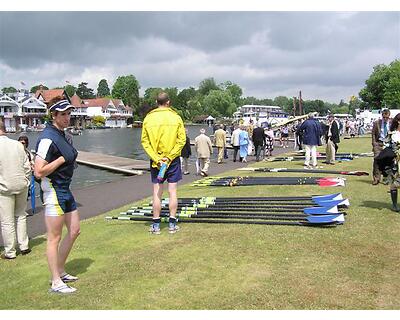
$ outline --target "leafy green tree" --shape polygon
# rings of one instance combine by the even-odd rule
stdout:
[[[230,92],[219,90],[211,90],[207,96],[203,100],[204,109],[207,113],[216,117],[230,117],[236,110],[236,106]]]
[[[36,93],[36,91],[40,89],[42,87],[43,90],[47,90],[50,89],[46,86],[41,84],[37,85],[36,85],[32,87],[31,86],[30,93]]]
[[[195,89],[192,87],[190,87],[182,90],[178,93],[176,103],[173,104],[179,109],[182,110],[184,110],[188,108],[188,101],[189,101],[195,97],[197,93]]]
[[[178,89],[175,87],[167,87],[169,88],[164,88],[164,90],[163,91],[167,93],[169,97],[171,104],[172,107],[179,110],[176,103],[178,99],[177,97],[178,95]]]
[[[13,87],[3,87],[2,89],[2,93],[5,94],[13,93],[17,92],[17,89]]]
[[[65,86],[64,89],[69,97],[71,97],[76,93],[77,89],[75,86],[69,84]]]
[[[187,101],[187,107],[186,109],[182,109],[184,118],[192,120],[196,117],[202,115],[206,115],[207,112],[204,109],[203,103],[202,96],[198,95],[196,95]]]
[[[82,99],[88,99],[95,98],[94,90],[86,86],[89,84],[86,82],[80,82],[82,83],[78,84],[78,89],[77,87],[76,94]]]
[[[377,65],[373,68],[373,71],[369,78],[365,81],[366,85],[359,93],[359,95],[363,102],[363,106],[372,109],[388,107],[399,105],[400,89],[400,76],[399,72],[400,68],[400,60],[395,60],[388,66],[383,64]]]
[[[125,76],[119,76],[113,86],[112,91],[112,97],[122,99],[125,105],[127,105],[133,108],[134,115],[136,114],[139,108],[139,91],[140,87],[139,83],[136,78],[132,75]]]
[[[208,95],[211,90],[220,90],[213,77],[210,78],[207,78],[201,81],[199,85],[199,89],[198,90],[200,94],[204,96]]]
[[[396,60],[390,64],[389,69],[389,78],[386,84],[385,91],[383,95],[383,104],[387,107],[393,109],[400,109],[400,60]]]
[[[103,97],[110,96],[110,90],[106,79],[102,79],[98,84],[97,92],[97,96],[99,97]]]
[[[242,88],[238,85],[229,81],[227,81],[219,85],[224,90],[230,92],[231,95],[237,107],[240,103],[240,99],[243,93]]]
[[[162,93],[163,89],[158,87],[150,87],[152,88],[147,88],[144,93],[143,99],[143,103],[148,105],[152,108],[156,107],[156,102],[157,96],[161,91]]]

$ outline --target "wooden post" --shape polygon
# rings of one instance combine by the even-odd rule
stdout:
[[[293,97],[293,115],[296,116],[296,97]]]
[[[303,115],[302,101],[301,90],[299,92],[299,115]]]

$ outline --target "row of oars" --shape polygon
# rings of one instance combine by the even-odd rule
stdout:
[[[349,201],[343,198],[341,194],[330,194],[330,195],[306,197],[260,197],[256,198],[252,197],[238,198],[214,198],[210,197],[198,198],[181,198],[178,202],[177,217],[179,222],[196,223],[229,223],[252,224],[278,225],[325,226],[335,226],[339,224],[343,224],[345,212],[340,211],[349,206]],[[150,202],[148,205],[133,207],[125,212],[121,212],[120,216],[106,217],[109,220],[152,221],[153,214]],[[160,217],[165,220],[169,217],[169,199],[163,199]]]

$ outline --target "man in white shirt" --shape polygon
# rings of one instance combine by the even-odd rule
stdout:
[[[231,143],[233,147],[234,152],[233,153],[233,162],[236,162],[237,155],[240,147],[239,138],[239,137],[241,130],[239,127],[240,126],[236,124],[234,128],[235,128],[231,135]]]
[[[0,214],[1,229],[4,245],[4,253],[0,255],[2,259],[16,259],[16,241],[18,243],[21,254],[25,255],[31,252],[29,248],[29,241],[27,232],[26,215],[27,194],[30,181],[30,176],[31,170],[29,160],[23,146],[20,142],[8,138],[5,134],[5,128],[1,119],[0,122]]]

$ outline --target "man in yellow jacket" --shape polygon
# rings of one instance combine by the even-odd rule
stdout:
[[[176,225],[177,197],[177,182],[182,179],[180,157],[181,151],[186,141],[186,135],[183,122],[181,118],[170,106],[170,101],[168,95],[164,92],[160,92],[157,97],[157,108],[148,113],[143,122],[141,141],[145,151],[151,159],[151,163],[150,167],[153,186],[153,222],[150,231],[153,234],[160,234],[160,222],[161,202],[163,190],[163,183],[166,179],[168,183],[169,201],[169,233],[176,233],[180,228]]]

